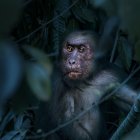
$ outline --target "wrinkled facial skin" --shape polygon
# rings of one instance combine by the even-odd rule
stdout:
[[[85,79],[91,74],[93,67],[93,47],[91,47],[91,43],[93,44],[89,38],[90,37],[86,36],[79,34],[79,35],[72,34],[64,41],[61,54],[62,55],[61,60],[61,67],[64,77],[69,79],[72,80],[81,80]]]

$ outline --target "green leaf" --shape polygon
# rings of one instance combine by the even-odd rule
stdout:
[[[42,51],[36,48],[35,48],[28,46],[24,46],[24,50],[36,61],[42,65],[43,65],[43,67],[47,69],[48,74],[50,75],[52,71],[52,67],[48,56]]]
[[[40,100],[47,101],[49,98],[51,91],[50,75],[49,74],[48,69],[51,69],[48,67],[44,67],[43,65],[36,63],[30,63],[27,67],[27,80],[29,84],[29,85],[33,92]]]
[[[46,61],[47,57],[47,55],[42,51],[36,48],[29,46],[24,46],[23,49],[32,57],[37,61],[39,62]]]
[[[48,57],[42,52],[37,49],[29,47],[26,47],[25,50],[38,62],[34,63],[29,63],[27,66],[27,80],[29,84],[29,85],[33,92],[40,100],[44,100],[44,101],[48,100],[51,93],[51,82],[50,77],[51,79],[52,66],[50,62]]]

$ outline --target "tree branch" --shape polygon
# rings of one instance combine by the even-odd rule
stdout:
[[[123,137],[128,133],[132,131],[136,126],[140,120],[140,95],[139,95],[136,101],[132,107],[129,113],[126,118],[121,124],[114,134],[113,135],[111,139],[109,140],[119,140]]]

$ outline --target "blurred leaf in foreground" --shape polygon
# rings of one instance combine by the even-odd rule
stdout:
[[[44,101],[48,100],[51,92],[51,82],[50,77],[51,79],[52,66],[49,60],[49,59],[44,53],[37,49],[29,47],[25,47],[25,51],[36,61],[34,62],[32,62],[28,63],[27,68],[27,80],[29,84],[29,85],[33,92],[39,99]]]
[[[22,74],[22,59],[21,55],[15,45],[16,44],[10,43],[12,42],[7,42],[1,41],[0,44],[0,105],[2,105],[12,96],[14,92],[18,87],[21,80]]]
[[[25,139],[25,137],[31,126],[31,118],[27,115],[26,111],[25,113],[22,113],[18,114],[14,112],[11,110],[9,110],[8,113],[5,113],[5,117],[4,117],[2,122],[0,126],[0,139],[3,140],[21,140]],[[13,124],[13,125],[10,124],[14,123]],[[7,129],[8,128],[10,129]]]

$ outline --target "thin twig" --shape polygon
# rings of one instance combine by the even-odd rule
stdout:
[[[69,125],[77,120],[83,116],[87,113],[92,109],[96,107],[97,106],[98,106],[102,103],[107,100],[113,95],[115,94],[117,90],[118,90],[123,86],[131,79],[134,74],[140,70],[140,65],[139,67],[134,70],[136,71],[132,71],[134,72],[130,74],[120,85],[107,96],[106,96],[97,103],[94,104],[83,111],[77,115],[77,116],[70,120],[62,124],[48,132],[41,135],[31,136],[29,136],[25,139],[37,139],[47,137],[52,134]]]
[[[116,35],[115,41],[114,44],[111,55],[110,59],[110,63],[112,63],[114,58],[117,46],[118,39],[119,37],[119,33],[120,29],[118,29]]]
[[[64,14],[70,10],[79,0],[74,1],[67,9],[66,9],[58,15],[50,20],[46,23],[40,26],[33,31],[27,35],[23,37],[16,41],[16,43],[18,43],[33,35],[34,33],[38,32],[38,31],[46,26],[58,18],[62,16],[64,15],[62,14]]]

